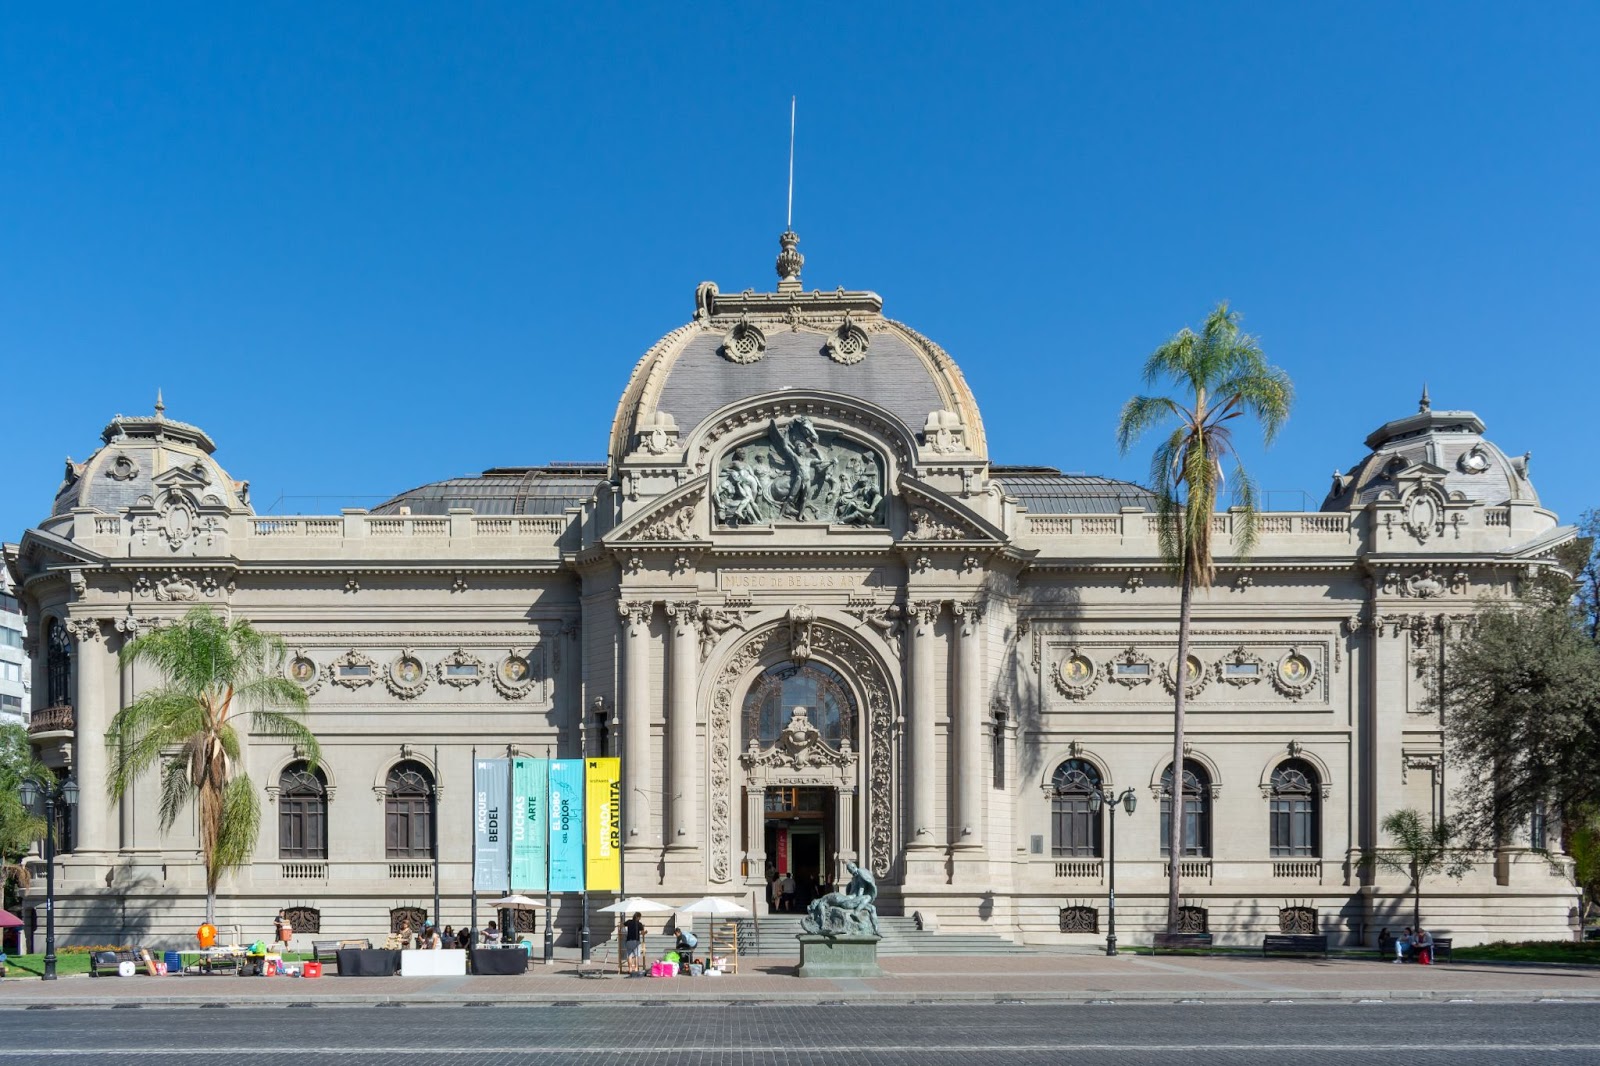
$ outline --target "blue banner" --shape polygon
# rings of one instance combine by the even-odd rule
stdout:
[[[507,832],[507,804],[510,797],[509,759],[475,759],[473,776],[474,798],[474,890],[503,893],[509,884],[509,852]]]
[[[582,760],[553,760],[549,764],[550,857],[550,889],[556,892],[584,890],[584,789],[585,783],[584,764]]]
[[[548,866],[547,835],[550,827],[546,815],[549,760],[517,758],[513,761],[512,784],[511,845],[511,887],[513,892],[541,892],[545,891]]]

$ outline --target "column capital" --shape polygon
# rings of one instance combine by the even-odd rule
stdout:
[[[986,612],[986,602],[975,599],[970,601],[953,601],[951,606],[955,619],[959,623],[961,636],[965,637],[974,635]]]
[[[66,622],[67,631],[79,644],[98,642],[104,639],[105,635],[101,619],[94,618],[77,618]]]
[[[656,601],[650,600],[619,600],[618,605],[619,617],[624,625],[633,631],[648,625],[653,614]]]
[[[698,600],[674,600],[667,604],[667,611],[675,627],[675,635],[680,636],[691,635],[697,633],[700,610],[700,605]]]
[[[916,631],[920,633],[924,632],[924,627],[930,626],[937,618],[943,606],[943,601],[938,599],[913,600],[909,605],[911,614],[916,624]]]

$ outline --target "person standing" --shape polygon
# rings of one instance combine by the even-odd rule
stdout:
[[[634,976],[642,973],[643,945],[645,931],[640,912],[636,912],[623,926],[623,947],[628,976]]]
[[[280,951],[286,954],[289,950],[293,935],[292,923],[284,910],[279,910],[275,920],[275,940],[280,944]]]
[[[775,913],[779,911],[781,906],[781,888],[782,880],[775,869],[772,869],[768,881],[768,892],[770,913]]]
[[[796,883],[791,872],[786,872],[783,876],[781,884],[781,902],[780,909],[787,913],[793,911],[796,891]]]

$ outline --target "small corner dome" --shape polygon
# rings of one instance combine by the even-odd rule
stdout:
[[[883,300],[875,292],[803,290],[792,271],[799,268],[780,254],[778,292],[721,293],[711,281],[697,287],[695,319],[661,338],[638,362],[619,403],[611,431],[608,460],[613,474],[625,457],[650,441],[652,453],[687,437],[713,413],[744,399],[791,390],[831,393],[865,400],[896,416],[913,436],[923,430],[932,412],[951,412],[965,428],[965,445],[981,457],[987,454],[979,408],[958,367],[946,352],[927,337],[883,315]],[[793,234],[785,234],[785,251],[793,252]]]
[[[192,489],[201,505],[224,506],[233,511],[251,512],[248,481],[234,481],[213,458],[215,444],[200,427],[166,418],[159,395],[153,416],[115,416],[101,433],[102,445],[82,463],[68,459],[63,480],[55,496],[51,516],[60,516],[80,507],[113,514],[157,493],[156,478],[173,471],[184,470],[190,472]]]
[[[1512,501],[1539,502],[1529,475],[1532,454],[1509,456],[1484,436],[1485,423],[1472,411],[1433,410],[1425,389],[1418,412],[1383,424],[1365,439],[1370,453],[1347,473],[1336,473],[1322,511],[1361,509],[1393,488],[1395,475],[1420,466],[1440,470],[1445,494],[1496,508]]]

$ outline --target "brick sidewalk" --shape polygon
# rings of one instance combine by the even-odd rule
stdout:
[[[1408,999],[1526,1001],[1557,999],[1600,1001],[1600,968],[1453,963],[1427,967],[1354,959],[1263,959],[1234,956],[1213,957],[1054,954],[984,958],[912,956],[882,959],[883,977],[857,980],[799,979],[792,959],[743,958],[740,974],[711,978],[627,979],[611,973],[602,978],[579,978],[570,959],[548,967],[536,963],[526,976],[446,978],[342,978],[302,979],[213,977],[12,979],[0,983],[0,1008],[28,1006],[345,1004],[398,1003],[442,1005],[493,1002],[525,1004],[795,1002],[964,1002],[1006,1000],[1056,1002],[1216,1000],[1220,1001]]]

